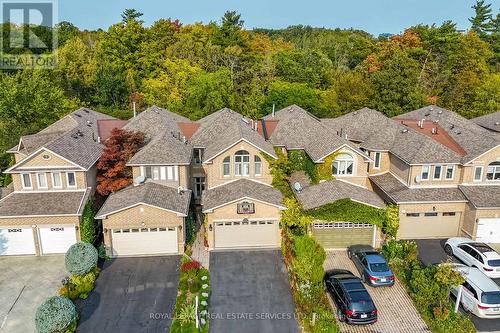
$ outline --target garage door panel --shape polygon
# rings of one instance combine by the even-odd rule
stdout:
[[[344,222],[327,222],[323,223],[313,223],[313,234],[316,240],[326,249],[335,249],[346,248],[352,245],[361,244],[372,245],[375,229],[373,225],[367,224]]]
[[[457,211],[454,216],[443,216],[441,212],[436,216],[425,216],[424,213],[418,213],[420,216],[409,216],[403,215],[400,219],[400,224],[398,232],[398,239],[421,239],[444,238],[454,237],[458,236],[461,214]]]
[[[33,228],[5,228],[0,230],[0,255],[33,255],[36,253],[33,232]]]
[[[279,230],[278,221],[266,220],[260,221],[224,221],[214,222],[215,228],[215,248],[238,248],[261,247],[279,247],[280,243],[279,236]]]
[[[153,255],[164,254],[178,254],[177,228],[170,227],[172,228],[163,228],[121,229],[116,229],[112,230],[112,238],[113,256]]]
[[[500,218],[479,218],[476,235],[476,240],[481,242],[490,243],[500,243]]]
[[[53,254],[66,253],[70,246],[77,242],[76,235],[76,231],[74,226],[59,226],[55,227],[40,227],[39,230],[41,250],[41,254]]]

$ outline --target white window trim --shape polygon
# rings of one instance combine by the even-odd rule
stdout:
[[[222,177],[229,178],[227,177],[231,177],[231,156],[225,156],[222,162]],[[229,168],[228,175],[224,174],[224,168],[226,164]],[[224,160],[227,158],[229,158],[229,160],[228,162],[224,162]]]
[[[445,180],[453,180],[455,175],[455,166],[453,165],[446,165],[445,170]],[[451,166],[452,171],[451,178],[448,178],[448,170]]]
[[[33,189],[33,183],[32,178],[30,173],[22,173],[21,176],[22,185],[23,189]],[[28,175],[30,180],[30,185],[32,186],[26,186],[24,178],[24,175]]]
[[[248,154],[240,155],[234,155],[234,173],[235,177],[250,177],[250,173],[251,155],[249,152]],[[245,175],[244,171],[245,169],[244,167],[246,164],[248,167],[248,171]],[[240,167],[239,169],[240,173],[238,174],[236,173],[237,167],[238,164]],[[248,162],[245,162],[243,158],[248,156]],[[242,161],[238,162],[237,161],[238,156],[241,160]]]
[[[76,172],[66,172],[66,177],[67,187],[70,188],[77,188],[77,181]],[[72,174],[70,173],[74,174],[75,185],[74,183],[74,185],[70,185],[69,180],[69,174]]]
[[[442,179],[443,171],[443,166],[441,165],[435,165],[433,169],[432,178],[432,180],[440,180]],[[435,177],[436,167],[440,167],[440,171],[439,178],[437,178]]]
[[[473,178],[473,182],[481,182],[483,180],[484,172],[484,166],[480,165],[482,166],[475,166],[474,169]],[[478,179],[476,179],[476,171],[477,169],[481,169],[480,176],[480,178]]]
[[[46,173],[38,172],[37,174],[36,172],[37,188],[40,189],[48,189],[48,181]],[[42,186],[40,183],[40,177],[42,174],[45,180],[45,186]]]
[[[62,180],[61,172],[53,172],[52,174],[51,172],[52,187],[56,189],[59,189],[63,187]],[[58,175],[59,183],[61,185],[57,186],[55,184],[55,179],[56,175]]]
[[[254,157],[254,176],[262,176],[262,166],[263,168],[262,158],[258,157],[260,156],[255,155]],[[257,164],[259,164],[260,165],[259,170],[260,168],[260,172],[258,174],[255,170],[257,170],[256,165]],[[256,161],[256,158],[259,158],[259,161]]]
[[[381,161],[382,155],[381,157],[381,152],[374,152],[374,169],[380,169],[381,167]],[[378,166],[377,163],[377,155],[378,157]]]
[[[341,154],[345,154],[350,156],[352,158],[348,159],[336,159],[332,161],[331,167],[332,175],[336,177],[352,177],[356,176],[357,172],[357,159],[350,154],[351,153],[341,152]],[[339,168],[337,168],[337,174],[333,173],[333,165],[335,162],[339,162],[337,163],[344,162],[352,162],[352,174],[339,174],[338,172]]]
[[[421,180],[424,181],[428,181],[430,178],[431,169],[432,169],[430,165],[423,165],[422,168],[421,173],[420,177],[421,175]],[[427,178],[424,178],[423,176],[424,172],[424,168],[427,167]]]
[[[489,182],[494,183],[498,183],[500,180],[495,179],[495,174],[497,173],[496,169],[499,168],[500,170],[500,165],[492,165],[494,166],[487,165],[486,168],[486,174],[488,174],[488,168],[492,167],[493,169],[494,167],[493,175],[493,179],[488,179],[486,175],[486,181]]]

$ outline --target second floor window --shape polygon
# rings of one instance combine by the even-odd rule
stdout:
[[[423,167],[422,165],[421,180],[428,180],[429,178],[430,166],[428,165],[424,165]]]
[[[61,173],[59,172],[55,172],[53,173],[52,174],[52,186],[55,188],[62,188]]]
[[[254,156],[254,172],[255,176],[261,176],[262,174],[262,162],[260,157],[258,156]]]
[[[68,187],[76,187],[76,174],[73,172],[69,172],[65,175],[67,175],[67,183]]]
[[[351,155],[344,153],[338,155],[332,165],[332,174],[336,176],[351,175],[353,175],[354,167],[354,159]]]
[[[379,152],[375,152],[374,155],[374,168],[376,169],[380,169],[381,161],[381,153]]]
[[[434,172],[433,179],[437,180],[441,179],[442,167],[443,166],[437,165],[434,168]]]
[[[37,180],[38,188],[44,189],[48,188],[47,179],[46,174],[44,173],[37,173]]]
[[[482,180],[483,172],[483,166],[476,166],[474,172],[474,181],[480,181]]]
[[[446,172],[445,179],[448,180],[452,180],[454,177],[454,167],[453,165],[449,165],[447,166],[446,167]]]
[[[230,156],[228,156],[224,158],[223,163],[223,167],[222,165],[223,171],[223,176],[228,177],[226,176],[230,176]]]
[[[167,181],[177,181],[179,176],[178,175],[178,166],[145,166],[143,173],[146,179],[158,180]]]
[[[489,163],[487,170],[486,178],[491,181],[492,180],[496,181],[500,180],[500,162],[494,162],[490,164]]]
[[[249,176],[250,162],[250,156],[248,152],[244,150],[241,150],[236,152],[235,157],[235,175],[238,176]]]
[[[203,160],[203,149],[201,148],[194,148],[193,151],[193,160],[194,164],[201,164]]]
[[[26,174],[22,174],[22,184],[24,189],[31,189],[32,187],[31,179],[31,175],[28,173]]]

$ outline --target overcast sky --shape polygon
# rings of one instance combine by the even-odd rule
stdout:
[[[139,0],[59,0],[59,20],[70,21],[82,29],[106,29],[112,24],[119,22],[121,12],[126,8],[134,8],[144,13],[143,18],[147,25],[160,18],[169,18],[178,19],[183,23],[218,21],[226,10],[235,10],[242,14],[246,28],[264,27],[269,28],[280,28],[298,24],[334,28],[355,28],[364,30],[375,35],[382,33],[399,33],[407,27],[417,24],[439,24],[446,20],[455,21],[460,29],[469,29],[468,19],[473,13],[471,7],[476,1],[462,0],[302,0],[246,0],[242,1],[230,0]],[[497,11],[500,6],[500,0],[486,0],[487,3],[493,3]]]

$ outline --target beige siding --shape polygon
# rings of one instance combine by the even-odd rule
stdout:
[[[13,154],[14,156],[15,163],[18,163],[23,160],[26,156],[26,155],[18,153],[15,153]]]
[[[466,165],[465,168],[462,179],[462,183],[475,183],[500,184],[500,181],[487,181],[486,178],[487,168],[490,163],[500,161],[500,146],[481,156],[476,159],[471,163]],[[473,178],[474,176],[474,172],[475,166],[483,166],[483,173],[481,182],[475,182]]]
[[[394,155],[390,154],[390,169],[391,173],[395,175],[405,182],[406,183],[407,183],[410,170],[410,166],[400,159]]]
[[[45,191],[50,190],[58,191],[63,190],[74,190],[76,187],[67,187],[67,179],[66,172],[61,171],[62,188],[53,188],[52,172],[48,170],[40,173],[46,174],[48,188],[39,188],[37,181],[37,173],[30,173],[32,186],[32,189],[23,189],[21,180],[22,174],[17,174],[19,173],[12,174],[13,183],[15,191],[34,191],[41,190]],[[93,180],[93,184],[90,184],[91,187],[95,188],[95,175],[89,174],[87,177],[86,172],[82,171],[75,172],[77,185],[76,189],[85,189],[88,187],[87,183],[87,179]]]
[[[375,167],[374,169],[374,162],[370,162],[369,165],[369,172],[370,174],[374,174],[383,173],[389,171],[390,167],[390,157],[388,152],[379,152],[381,153],[381,157],[380,168],[376,169]],[[370,152],[370,156],[375,162],[375,152]]]
[[[500,209],[481,209],[477,210],[472,204],[467,204],[465,214],[464,221],[461,230],[461,234],[468,237],[475,238],[477,231],[477,223],[478,219],[483,218],[496,218],[500,217]]]
[[[220,220],[234,220],[238,221],[242,220],[246,218],[250,220],[255,219],[265,219],[267,218],[280,220],[280,209],[274,206],[258,202],[254,202],[255,206],[255,214],[237,214],[237,203],[231,203],[216,209],[211,213],[206,213],[208,226],[215,221]],[[207,227],[207,236],[210,250],[214,248],[214,233],[215,229],[212,225],[212,232]]]
[[[185,188],[190,188],[189,177],[189,166],[181,165],[179,166],[178,167],[178,181],[172,181],[150,180],[147,181],[153,181],[156,183],[176,188],[179,186],[181,186]],[[133,179],[135,179],[141,175],[141,167],[139,166],[133,166],[132,169]]]
[[[241,141],[229,149],[225,151],[215,158],[208,164],[204,164],[204,168],[207,176],[207,187],[210,188],[227,182],[235,179],[248,178],[254,179],[267,184],[271,184],[272,180],[267,160],[264,157],[261,151],[244,141]],[[250,156],[250,173],[249,177],[234,176],[234,154],[240,150],[245,150],[249,152]],[[222,168],[223,166],[223,160],[229,155],[231,159],[230,168],[230,176],[224,177]],[[256,176],[254,168],[254,158],[255,154],[259,156],[261,160],[262,168],[261,176]]]
[[[184,217],[177,216],[177,214],[172,212],[146,205],[140,205],[109,215],[106,219],[103,220],[103,228],[109,229],[104,235],[105,244],[109,253],[111,245],[111,233],[109,230],[113,229],[124,228],[157,227],[177,227],[181,226],[183,228],[178,228],[178,241],[179,253],[184,253],[184,234],[185,230],[184,225]]]
[[[59,167],[63,166],[66,167],[75,167],[75,165],[62,158],[61,158],[54,154],[46,150],[42,150],[37,154],[27,158],[20,167],[48,167],[52,166]],[[50,156],[49,157],[48,161],[42,157],[46,155]]]
[[[416,182],[416,177],[421,175],[423,166],[419,165],[412,165],[411,168],[410,185],[415,186],[438,186],[442,185],[445,186],[454,185],[458,185],[462,177],[463,168],[459,165],[454,165],[454,174],[453,179],[449,180],[445,179],[446,173],[447,164],[439,164],[442,168],[441,175],[441,179],[437,180],[433,179],[435,165],[430,165],[429,174],[429,180],[423,180],[419,183]]]

